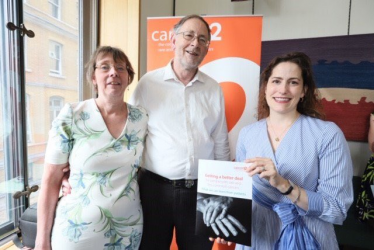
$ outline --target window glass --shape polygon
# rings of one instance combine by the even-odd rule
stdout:
[[[84,4],[77,0],[64,1],[64,4],[56,0],[43,1],[35,0],[20,1],[8,0],[0,0],[0,139],[0,237],[18,226],[19,217],[27,205],[35,203],[38,198],[38,193],[32,193],[29,199],[22,197],[18,199],[13,198],[14,194],[25,190],[25,186],[40,185],[43,172],[45,152],[52,120],[57,116],[65,103],[77,102],[79,98],[80,82],[83,62],[78,58],[82,53],[79,45],[80,27],[81,18],[79,8]],[[25,27],[35,33],[35,37],[31,38],[19,37],[19,31],[11,31],[6,28],[7,22],[12,22],[19,27],[22,22]],[[23,8],[23,14],[19,10]]]
[[[54,18],[59,19],[60,19],[60,0],[49,0],[49,2],[51,14]]]
[[[29,70],[28,64],[28,60],[27,55],[28,54],[27,51],[27,47],[28,37],[25,37],[24,40],[24,53],[25,57],[24,60],[25,70]]]
[[[32,135],[30,121],[30,114],[29,110],[30,96],[28,95],[26,95],[26,122],[27,138],[27,142],[30,143],[32,142]]]
[[[17,217],[24,207],[24,199],[13,199],[13,194],[23,190],[24,186],[23,170],[24,162],[24,148],[23,138],[25,138],[24,126],[22,125],[23,121],[23,111],[21,103],[23,102],[22,92],[21,55],[22,51],[20,45],[22,41],[16,33],[7,31],[6,25],[9,21],[19,26],[19,12],[14,8],[16,1],[4,0],[0,2],[0,37],[2,41],[0,43],[0,143],[0,201],[2,205],[0,207],[0,235],[14,229]]]
[[[52,124],[53,120],[57,117],[63,107],[64,103],[63,98],[64,97],[54,96],[50,98],[50,103],[49,101],[50,109],[50,124]]]
[[[61,75],[61,60],[62,48],[61,44],[58,43],[53,41],[50,41],[49,44],[49,49],[50,67],[50,73],[54,74]]]
[[[43,171],[45,152],[48,139],[48,134],[53,120],[59,113],[65,103],[77,102],[79,99],[79,65],[75,62],[79,61],[79,27],[79,7],[78,0],[72,1],[66,1],[62,4],[56,0],[49,0],[49,4],[61,8],[61,13],[68,13],[68,15],[61,15],[61,21],[57,21],[44,11],[43,5],[42,1],[32,1],[36,4],[30,7],[25,5],[24,10],[24,22],[26,26],[31,28],[35,33],[35,37],[27,41],[27,50],[28,66],[31,71],[26,71],[25,79],[26,81],[26,93],[29,97],[29,123],[32,139],[29,143],[27,148],[28,152],[28,163],[29,173],[32,173],[32,180],[34,184],[40,184]],[[31,197],[31,203],[37,202],[37,194],[33,193]]]

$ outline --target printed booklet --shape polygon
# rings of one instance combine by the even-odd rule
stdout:
[[[223,238],[227,241],[233,242],[248,246],[251,246],[251,226],[252,204],[252,178],[244,171],[244,167],[249,165],[247,163],[209,160],[199,160],[198,187],[196,214],[196,234],[199,235],[216,238],[218,237]]]

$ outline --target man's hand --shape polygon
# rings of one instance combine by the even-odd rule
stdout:
[[[208,239],[211,241],[215,241],[219,244],[227,244],[229,247],[232,243],[232,242],[224,240],[225,239],[217,237],[216,239],[215,239],[211,237]]]
[[[70,194],[71,192],[71,186],[68,180],[70,175],[70,169],[68,165],[67,167],[63,169],[64,175],[62,181],[62,192],[63,196],[66,196]]]

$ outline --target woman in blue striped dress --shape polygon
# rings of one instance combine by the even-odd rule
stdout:
[[[346,217],[348,209],[353,201],[352,177],[353,171],[349,148],[342,132],[337,125],[332,122],[323,121],[324,116],[313,77],[311,61],[309,57],[303,53],[296,52],[274,58],[261,75],[261,83],[258,106],[258,117],[259,121],[242,129],[239,136],[236,155],[237,161],[252,163],[245,169],[253,179],[252,247],[237,245],[235,250],[260,249],[339,249],[334,230],[333,224],[342,224]]]

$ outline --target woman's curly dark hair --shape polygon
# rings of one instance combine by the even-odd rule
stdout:
[[[271,75],[274,68],[279,64],[283,62],[291,62],[297,64],[301,70],[302,74],[303,84],[305,94],[301,101],[300,100],[297,106],[297,111],[302,114],[305,115],[321,119],[325,119],[325,116],[322,105],[319,92],[316,85],[313,75],[312,64],[310,59],[305,53],[299,52],[292,52],[285,55],[279,56],[274,58],[263,71],[260,77],[260,85],[258,105],[257,109],[258,109],[257,115],[259,120],[268,117],[270,112],[269,107],[266,100],[266,94],[265,93],[268,81]]]

